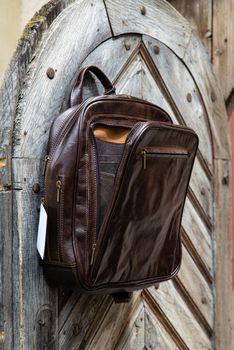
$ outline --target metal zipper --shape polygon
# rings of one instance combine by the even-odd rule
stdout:
[[[46,155],[44,159],[44,165],[42,174],[44,177],[45,174],[47,162],[48,162],[50,158],[49,155]]]
[[[97,222],[99,219],[100,212],[99,211],[99,205],[98,200],[99,202],[98,189],[98,175],[97,177],[98,171],[97,150],[95,146],[95,138],[93,134],[92,130],[90,130],[90,135],[92,146],[92,157],[93,155],[95,165],[94,166],[94,175],[95,183],[93,184],[92,180],[91,183],[91,192],[94,193],[95,197],[94,202],[92,208],[94,208],[90,214],[91,218],[91,222],[94,222],[93,227],[91,227],[91,238],[89,234],[88,236],[88,241],[91,242],[92,251],[91,252],[90,266],[92,266],[94,259],[96,247],[97,231]],[[92,217],[94,218],[92,221]],[[91,204],[90,207],[91,209]]]
[[[140,154],[142,158],[142,167],[145,171],[147,164],[147,157],[151,157],[153,156],[158,157],[156,156],[163,157],[171,157],[182,158],[186,158],[190,156],[190,153],[186,151],[179,151],[173,150],[173,148],[172,147],[170,151],[158,151],[156,147],[154,152],[151,147],[150,150],[152,151],[148,151],[147,148],[144,148],[140,149]]]
[[[62,182],[59,178],[56,182],[56,190],[57,188],[56,193],[56,202],[59,203],[60,201],[60,197],[62,185]]]
[[[63,213],[62,192],[63,188],[63,180],[62,176],[58,175],[57,177],[56,184],[56,194],[57,212],[57,235],[58,243],[57,241],[58,251],[58,260],[61,261],[62,261],[62,251],[61,253],[62,248],[62,244],[61,239],[62,241],[62,237],[61,230],[62,232]]]

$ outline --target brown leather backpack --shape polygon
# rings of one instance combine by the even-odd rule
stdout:
[[[45,208],[48,215],[44,269],[47,279],[54,284],[76,290],[83,293],[98,294],[114,294],[116,300],[124,301],[128,300],[129,292],[147,287],[159,282],[167,280],[176,275],[181,263],[181,251],[180,228],[182,215],[190,177],[198,145],[198,138],[194,131],[184,126],[174,125],[166,112],[159,107],[144,100],[126,95],[115,95],[113,85],[101,70],[94,65],[81,69],[71,94],[71,108],[56,118],[53,123],[50,131],[47,154],[45,160]],[[82,92],[83,82],[87,72],[92,72],[101,82],[105,89],[105,95],[89,98],[82,102]]]

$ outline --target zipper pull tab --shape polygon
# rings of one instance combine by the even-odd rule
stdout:
[[[93,264],[94,258],[96,247],[96,243],[93,243],[92,248],[92,252],[90,264],[91,266]]]
[[[62,184],[61,180],[57,180],[56,183],[57,192],[56,195],[56,202],[59,203],[60,201],[60,193],[62,185]]]
[[[142,161],[142,165],[143,169],[146,169],[146,163],[147,157],[147,153],[143,148],[141,151]]]
[[[49,155],[46,155],[44,161],[44,165],[42,174],[44,177],[45,173],[47,162],[50,158]]]

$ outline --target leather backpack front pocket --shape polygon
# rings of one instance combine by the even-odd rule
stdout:
[[[198,143],[197,137],[191,130],[178,126],[173,126],[155,122],[136,123],[128,136],[115,177],[112,194],[103,220],[101,224],[95,249],[95,254],[93,258],[91,282],[94,286],[112,285],[133,285],[141,288],[141,281],[145,285],[171,278],[179,269],[181,260],[180,225],[185,200],[189,181]]]

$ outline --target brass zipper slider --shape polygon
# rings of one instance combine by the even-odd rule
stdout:
[[[94,258],[96,247],[96,243],[93,243],[92,248],[92,252],[90,264],[91,266],[93,264]]]
[[[62,181],[61,180],[57,180],[56,183],[57,192],[56,195],[56,202],[59,203],[60,201],[60,194],[62,185]]]
[[[140,153],[142,157],[142,165],[143,169],[146,169],[146,163],[147,157],[147,153],[143,148]]]
[[[44,161],[44,165],[42,175],[45,175],[45,173],[47,162],[50,158],[49,155],[46,155]]]

